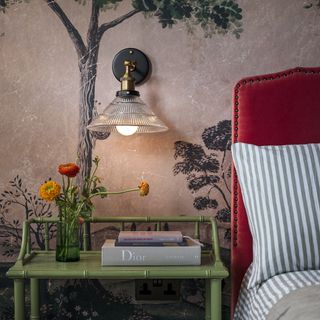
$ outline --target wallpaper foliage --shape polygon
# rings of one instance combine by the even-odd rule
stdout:
[[[79,32],[57,2],[49,0],[47,2],[49,7],[59,18],[65,27],[75,48],[78,58],[78,65],[80,73],[80,97],[79,108],[80,112],[78,149],[77,152],[80,169],[81,181],[90,175],[92,160],[93,139],[92,134],[86,128],[96,113],[94,108],[95,94],[95,88],[100,42],[106,32],[120,24],[124,21],[141,12],[145,14],[145,17],[156,17],[162,26],[162,28],[171,27],[179,21],[183,21],[187,23],[191,26],[196,25],[200,25],[207,37],[211,37],[215,33],[227,33],[230,29],[237,38],[242,30],[240,21],[242,18],[241,9],[235,0],[223,1],[157,1],[147,0],[149,1],[135,0],[131,2],[132,10],[125,14],[111,21],[99,24],[99,14],[101,10],[103,11],[117,8],[117,4],[123,0],[92,0],[90,21],[87,32],[87,43],[84,42]],[[3,1],[2,7],[3,11],[13,5],[22,1]],[[109,134],[94,134],[96,138],[105,139]],[[76,0],[80,4],[86,5],[86,1]]]
[[[213,214],[219,222],[230,223],[230,211],[231,207],[230,200],[230,191],[231,163],[226,163],[226,154],[231,152],[231,120],[220,121],[217,125],[205,129],[202,134],[202,141],[210,153],[206,153],[204,149],[201,145],[182,141],[175,141],[175,151],[174,158],[183,160],[174,164],[173,172],[175,176],[180,173],[186,175],[188,189],[193,193],[203,192],[203,195],[198,196],[194,199],[193,206],[200,211],[220,208]],[[215,191],[221,195],[222,201],[218,202],[214,197]],[[225,237],[230,239],[230,229],[226,228]]]

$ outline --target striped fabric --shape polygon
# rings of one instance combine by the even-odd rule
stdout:
[[[248,286],[252,288],[275,275],[291,271],[316,270],[320,268],[320,144],[293,145],[279,146],[258,146],[242,143],[237,143],[232,146],[232,153],[240,183],[244,201],[253,238],[253,260],[251,277],[248,281]]]
[[[248,283],[252,273],[252,264],[246,274],[243,280],[239,297],[234,316],[234,320],[264,320],[274,305],[284,296],[297,289],[314,285],[320,285],[320,270],[299,271],[297,272],[286,273],[272,277],[261,285],[253,288],[248,288]]]

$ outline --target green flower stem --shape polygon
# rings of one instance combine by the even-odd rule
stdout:
[[[111,195],[115,195],[122,194],[130,192],[138,191],[141,189],[137,188],[130,188],[132,189],[128,189],[114,192],[101,192],[93,194],[88,197],[90,199],[94,197],[99,195],[102,196]]]
[[[62,215],[62,210],[60,206],[59,208],[59,221],[63,222],[62,221],[62,216],[66,214],[65,213],[64,211]],[[62,186],[63,194],[65,194],[65,189],[66,191],[65,186],[65,180],[63,175],[62,178]]]
[[[91,189],[92,181],[93,177],[95,177],[96,172],[98,168],[98,165],[99,159],[97,163],[95,161],[95,167],[92,174],[91,175],[89,179],[89,183],[88,187],[87,189],[89,193]]]
[[[72,252],[68,250],[74,250],[75,237],[77,236],[75,233],[77,229],[77,225],[76,225],[75,221],[69,222],[70,221],[66,221],[60,224],[60,226],[59,252],[58,255],[59,261],[68,261],[68,260],[73,257],[69,255],[73,253]]]
[[[96,196],[100,196],[115,195],[121,194],[138,191],[141,189],[139,188],[130,188],[132,189],[127,189],[119,191],[113,192],[107,192],[109,191],[104,192],[100,192],[92,194],[87,198],[87,200],[92,198]],[[73,219],[71,220],[74,221],[75,221],[78,216],[79,218],[80,213],[82,209],[85,204],[85,201],[82,201],[75,211],[75,214]]]
[[[61,222],[59,226],[60,230],[60,238],[58,239],[59,243],[58,259],[61,259],[58,261],[68,261],[72,256],[74,249],[75,239],[77,239],[73,237],[77,237],[78,227],[77,223],[76,216],[71,208],[70,207],[67,211],[68,216],[64,218],[67,218],[62,222]]]

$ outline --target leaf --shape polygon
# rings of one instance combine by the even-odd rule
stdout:
[[[224,239],[230,242],[231,240],[231,229],[226,229],[224,236]]]
[[[133,7],[136,9],[138,9],[144,12],[153,12],[158,9],[155,3],[157,1],[151,0],[133,0],[132,3]]]
[[[189,174],[193,172],[204,172],[208,171],[214,173],[219,170],[219,160],[215,159],[215,155],[206,155],[202,147],[202,146],[182,141],[176,141],[175,144],[175,152],[174,156],[177,160],[178,157],[184,158],[182,162],[179,162],[174,165],[173,170],[174,175],[181,173],[185,174]]]
[[[225,120],[221,121],[216,125],[205,129],[202,135],[202,138],[204,143],[208,149],[222,151],[231,150],[231,121],[229,120]]]
[[[208,197],[196,197],[193,203],[194,207],[198,210],[202,210],[209,209],[209,208],[216,209],[218,205],[218,202],[214,199],[212,199]]]
[[[190,142],[180,141],[176,141],[174,145],[175,149],[174,157],[176,160],[179,156],[180,157],[190,160],[195,159],[202,159],[205,154],[205,153],[201,145],[189,143]]]
[[[221,179],[217,176],[211,175],[207,176],[201,176],[190,179],[188,184],[188,188],[194,192],[196,192],[202,188],[206,186],[212,185],[218,182]]]
[[[186,162],[179,162],[174,165],[173,171],[174,175],[176,175],[180,173],[187,174],[193,171],[191,170],[193,169],[191,169],[189,164]]]
[[[217,212],[216,217],[217,220],[223,222],[230,222],[231,220],[231,214],[230,209],[226,208],[222,208],[224,209],[221,209]]]
[[[104,186],[101,186],[97,187],[91,192],[96,193],[102,193],[107,192],[107,190]],[[100,195],[101,198],[103,198],[107,197],[107,194],[102,195],[104,194]]]

